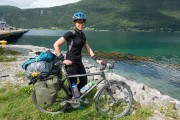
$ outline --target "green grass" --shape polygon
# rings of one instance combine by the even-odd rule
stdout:
[[[7,120],[38,120],[58,120],[68,120],[72,119],[77,120],[109,120],[111,119],[107,116],[100,116],[95,109],[95,107],[94,103],[92,99],[94,95],[95,91],[93,91],[87,96],[91,103],[87,105],[83,105],[85,109],[77,109],[69,108],[65,113],[53,115],[49,114],[45,114],[38,111],[34,106],[31,99],[31,93],[33,90],[33,86],[28,86],[22,87],[22,86],[7,84],[9,85],[2,87],[4,88],[0,88],[0,107],[1,105],[0,114],[0,119]],[[130,114],[124,117],[117,119],[120,120],[143,120],[152,115],[151,109],[138,107],[137,106],[133,108],[137,111],[136,112],[135,114]]]
[[[3,49],[5,48],[0,47],[0,62],[7,62],[14,61],[18,58],[15,56],[21,54],[15,51],[9,50]],[[10,55],[10,56],[9,57],[9,55]],[[12,55],[13,55],[13,56],[12,57]]]
[[[160,106],[160,112],[166,115],[167,116],[168,116],[175,119],[179,119],[178,114],[174,109],[175,105],[175,103],[171,103],[167,104],[167,106]]]
[[[17,60],[17,57],[13,56],[8,56],[0,55],[0,62],[8,62]]]
[[[21,78],[26,78],[25,72],[18,72],[20,73],[16,74],[16,77]]]
[[[0,55],[5,55],[9,54],[14,55],[19,55],[20,53],[12,50],[8,50],[3,48],[4,47],[0,47]]]

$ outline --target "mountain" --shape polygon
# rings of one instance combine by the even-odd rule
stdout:
[[[20,8],[12,6],[0,6],[0,17],[6,16],[7,14],[16,12],[22,10]]]
[[[50,29],[52,28],[69,29],[73,26],[71,18],[73,14],[78,11],[81,11],[87,14],[87,27],[90,28],[100,29],[117,30],[133,30],[131,29],[148,30],[150,29],[155,30],[161,30],[180,31],[180,0],[82,0],[76,3],[59,6],[48,8],[23,9],[10,6],[0,6],[0,18],[2,18],[8,23],[17,27],[32,28],[46,28]]]

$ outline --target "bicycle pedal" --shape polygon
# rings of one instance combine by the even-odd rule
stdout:
[[[79,106],[78,109],[84,109],[84,107],[83,106]]]
[[[86,98],[85,97],[84,103],[87,104],[89,103],[89,100]]]
[[[90,103],[89,102],[89,101],[86,97],[84,100],[82,99],[79,100],[86,104]]]

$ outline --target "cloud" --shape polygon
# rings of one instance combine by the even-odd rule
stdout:
[[[0,5],[9,5],[18,7],[23,9],[24,8],[44,8],[48,7],[59,6],[70,3],[74,3],[79,1],[81,0],[1,0]]]

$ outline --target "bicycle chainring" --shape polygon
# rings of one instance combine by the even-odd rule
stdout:
[[[75,98],[72,98],[71,101],[71,103],[70,103],[73,108],[79,108],[80,106],[80,100]]]

